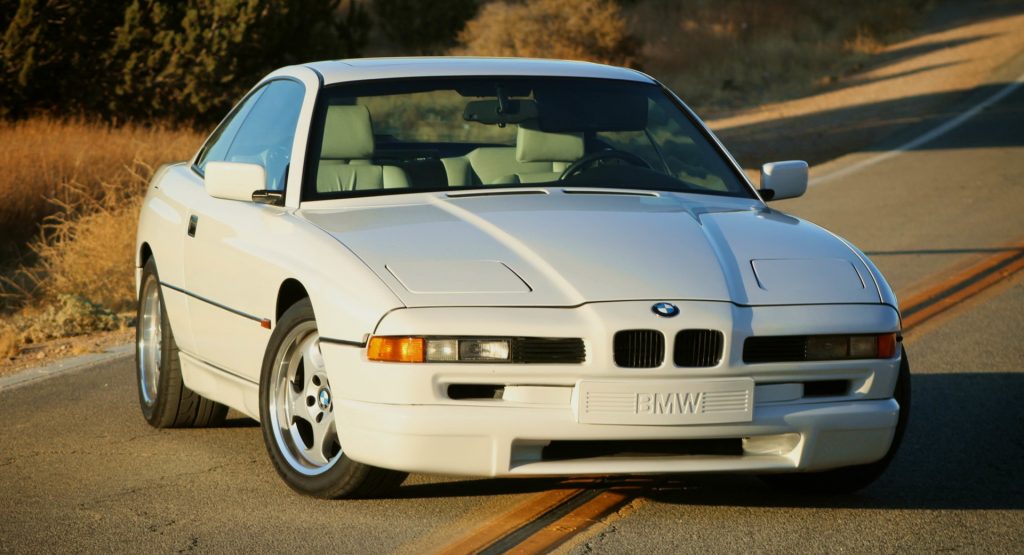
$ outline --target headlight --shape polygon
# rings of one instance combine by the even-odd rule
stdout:
[[[875,359],[891,359],[898,354],[898,334],[890,332],[881,334],[780,336],[756,336],[747,338],[744,343],[743,358],[744,363],[767,363],[842,360]]]
[[[367,355],[370,360],[389,362],[511,362],[511,340],[507,338],[469,338],[393,337],[375,336],[370,339],[367,349]]]
[[[896,337],[895,333],[874,335],[841,335],[807,336],[805,346],[806,360],[826,360],[891,358],[895,355]]]
[[[464,339],[458,341],[458,360],[479,362],[490,361],[508,361],[510,357],[510,341],[506,339]],[[428,339],[428,345],[433,342]]]

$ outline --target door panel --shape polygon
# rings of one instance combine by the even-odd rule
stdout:
[[[187,228],[184,232],[185,286],[190,295],[188,302],[197,357],[247,380],[258,382],[265,348],[270,336],[269,324],[273,320],[280,277],[274,264],[264,258],[265,245],[269,243],[276,228],[275,220],[286,213],[284,208],[247,201],[216,199],[202,191],[191,205]],[[204,146],[196,164],[200,172],[210,160],[262,164],[267,174],[266,190],[280,190],[284,188],[298,118],[306,92],[305,86],[294,80],[282,79],[269,81],[247,97]]]
[[[276,289],[265,274],[259,253],[259,238],[262,232],[273,227],[269,220],[281,213],[280,209],[253,203],[216,199],[207,196],[195,206],[192,215],[196,218],[195,236],[185,239],[185,278],[190,295],[188,303],[198,356],[219,368],[253,381],[258,381],[265,347],[271,331],[262,327],[261,320],[272,320]]]

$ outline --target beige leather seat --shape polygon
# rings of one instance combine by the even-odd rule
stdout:
[[[330,192],[388,188],[409,188],[407,176],[401,168],[394,166],[376,165],[372,163],[375,148],[373,130],[369,112],[365,106],[353,106],[340,105],[328,107],[317,178],[317,192]]]
[[[544,164],[528,164],[524,166],[516,160],[516,147],[480,147],[463,156],[446,158],[441,159],[444,166],[450,186],[462,186],[486,184],[500,184],[515,183],[514,174],[521,171],[542,171],[549,168]]]
[[[544,132],[519,125],[517,137],[516,161],[525,166],[530,163],[531,167],[525,167],[514,174],[515,182],[532,183],[556,181],[571,163],[583,157],[585,150],[583,133],[562,133]],[[542,164],[544,169],[534,170],[535,164]]]
[[[533,183],[557,180],[567,166],[584,155],[584,141],[581,133],[548,133],[519,126],[516,147],[480,147],[462,156],[442,159],[450,186],[461,186],[486,184]]]

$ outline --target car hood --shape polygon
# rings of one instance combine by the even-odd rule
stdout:
[[[725,301],[745,305],[880,303],[879,292],[866,265],[845,242],[814,224],[768,209],[758,201],[705,195],[547,189],[507,191],[428,193],[378,199],[379,204],[328,202],[298,211],[361,258],[408,306],[575,306],[590,302],[630,300],[688,300]]]

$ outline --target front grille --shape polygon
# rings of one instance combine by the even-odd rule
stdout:
[[[561,363],[583,363],[586,358],[586,352],[583,340],[579,338],[552,338],[522,337],[512,339],[511,350],[512,362],[519,363],[556,364]]]
[[[806,361],[806,336],[768,336],[766,337],[749,337],[744,341],[743,357],[744,363],[796,362]]]
[[[614,337],[614,356],[616,364],[620,367],[629,368],[653,368],[661,365],[665,355],[665,338],[661,332],[654,330],[624,330],[616,333]]]
[[[721,361],[724,343],[724,336],[722,332],[716,330],[700,329],[681,330],[676,336],[674,348],[674,363],[680,367],[708,367],[715,366]]]

